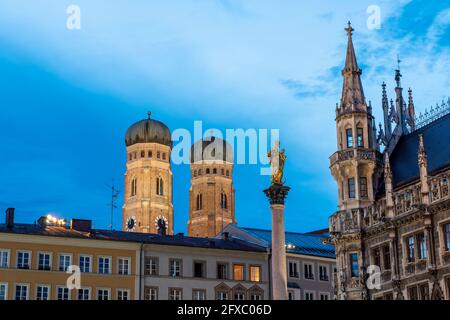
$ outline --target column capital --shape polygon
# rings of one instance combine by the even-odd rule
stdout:
[[[283,185],[272,184],[271,186],[263,191],[265,193],[269,200],[271,205],[284,205],[285,201],[285,200],[290,189],[291,188]]]

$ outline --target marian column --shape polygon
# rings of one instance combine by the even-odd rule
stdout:
[[[286,157],[284,153],[284,148],[280,153],[279,148],[279,141],[277,141],[273,150],[272,150],[267,154],[270,159],[272,170],[272,183],[270,187],[264,191],[270,202],[270,206],[272,213],[272,257],[271,261],[272,273],[272,296],[273,300],[287,300],[287,276],[286,259],[285,238],[284,215],[285,199],[290,189],[289,187],[284,186],[283,177],[284,164]]]

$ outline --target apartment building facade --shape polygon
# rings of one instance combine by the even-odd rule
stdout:
[[[215,299],[232,300],[261,300],[269,298],[269,278],[267,266],[267,253],[264,247],[231,238],[215,239],[186,237],[182,234],[170,235],[92,229],[90,220],[72,220],[70,226],[49,224],[44,217],[35,224],[19,224],[14,222],[14,210],[8,209],[6,223],[0,225],[0,300],[180,300],[211,300]],[[80,287],[75,289],[75,274],[79,271]]]
[[[335,297],[335,290],[333,282],[333,275],[336,270],[336,263],[335,259],[334,246],[329,243],[329,236],[326,229],[316,233],[303,233],[285,232],[286,246],[286,259],[288,287],[288,298],[291,300],[333,300]],[[247,242],[256,244],[264,247],[270,252],[271,242],[271,231],[259,229],[238,227],[237,225],[229,225],[222,231],[233,237]],[[268,258],[270,262],[270,254]]]

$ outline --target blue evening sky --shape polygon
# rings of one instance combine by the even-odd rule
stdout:
[[[381,83],[385,80],[392,98],[397,53],[401,56],[404,88],[412,87],[417,111],[422,111],[449,96],[450,72],[450,2],[440,0],[388,1],[366,0],[341,1],[198,0],[142,1],[70,0],[1,0],[0,8],[0,210],[15,206],[19,222],[32,222],[48,212],[67,218],[92,218],[96,228],[108,228],[110,191],[107,187],[113,177],[122,191],[126,159],[124,136],[127,126],[145,117],[148,110],[172,129],[181,128],[192,130],[194,120],[202,120],[205,128],[279,128],[282,142],[287,151],[286,180],[292,189],[286,202],[286,230],[305,231],[326,227],[328,217],[336,208],[336,186],[330,174],[328,158],[336,149],[334,115],[335,103],[339,101],[342,82],[340,73],[345,57],[346,35],[343,29],[350,19],[355,29],[354,40],[358,61],[363,71],[363,83],[367,100],[372,100],[378,124],[380,120]],[[270,184],[268,176],[260,176],[258,165],[237,165],[234,174],[236,193],[236,217],[240,226],[270,228],[270,214],[267,200],[261,191]],[[189,169],[187,165],[173,166],[174,188],[175,232],[185,232],[188,215]],[[71,3],[81,7],[81,30],[66,29],[66,9]],[[381,7],[381,29],[370,30],[366,24],[370,4]],[[123,194],[120,194],[113,227],[120,229]]]

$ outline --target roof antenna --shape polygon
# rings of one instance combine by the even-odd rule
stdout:
[[[113,229],[113,223],[114,211],[117,207],[116,203],[119,193],[120,195],[120,190],[117,189],[114,184],[114,177],[112,180],[112,185],[107,187],[111,189],[111,202],[107,205],[111,208],[110,217],[110,225],[109,225],[111,232]]]

